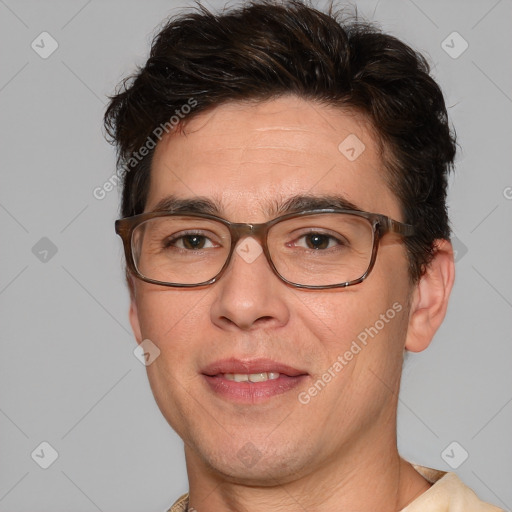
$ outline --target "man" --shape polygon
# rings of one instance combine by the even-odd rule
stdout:
[[[148,63],[112,99],[104,121],[117,147],[123,183],[122,219],[115,226],[124,243],[131,300],[130,320],[137,341],[154,361],[146,367],[151,387],[163,415],[184,441],[190,491],[172,506],[171,511],[272,511],[499,511],[482,502],[454,475],[414,466],[399,457],[396,441],[396,410],[404,349],[416,352],[426,349],[444,318],[454,278],[454,264],[445,202],[448,173],[453,163],[456,143],[448,125],[444,99],[423,58],[401,42],[366,25],[341,21],[294,1],[284,3],[258,2],[216,16],[204,9],[172,19],[155,38]]]

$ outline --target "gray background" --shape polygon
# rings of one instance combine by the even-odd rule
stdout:
[[[163,19],[189,3],[184,0],[88,0],[56,1],[0,0],[0,103],[1,185],[0,189],[1,257],[0,285],[1,337],[0,378],[0,511],[164,511],[187,486],[181,441],[162,418],[150,391],[143,365],[132,354],[136,346],[127,320],[128,298],[123,280],[121,244],[113,229],[119,198],[116,189],[99,201],[92,194],[114,172],[114,151],[103,139],[101,120],[107,98],[121,78],[145,61],[152,36]],[[427,54],[444,91],[462,148],[451,184],[449,203],[457,250],[457,279],[446,321],[427,352],[407,357],[399,410],[399,445],[405,458],[447,471],[462,460],[466,450],[469,456],[456,471],[484,499],[508,509],[512,508],[512,286],[510,221],[512,216],[511,140],[512,70],[510,64],[512,0],[452,1],[370,0],[358,2],[358,12]],[[45,60],[30,46],[46,30],[60,46]],[[59,453],[56,461],[46,470],[35,463],[52,456],[47,448],[32,453],[45,440]],[[456,30],[470,46],[456,58],[465,43],[457,36],[445,39]]]

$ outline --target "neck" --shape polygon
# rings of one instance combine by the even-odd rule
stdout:
[[[267,485],[254,485],[219,473],[207,468],[191,449],[185,449],[190,487],[190,509],[199,512],[295,512],[299,510],[315,510],[319,512],[338,512],[356,510],[360,512],[398,512],[431,486],[409,463],[399,457],[394,436],[385,440],[381,434],[373,440],[367,438],[356,446],[344,449],[342,454],[336,453],[328,460],[297,475],[291,475],[286,481],[269,479]]]

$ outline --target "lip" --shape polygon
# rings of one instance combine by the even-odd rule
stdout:
[[[230,358],[221,360],[210,364],[200,371],[207,376],[215,376],[221,374],[249,373],[248,374],[268,372],[276,372],[291,377],[295,377],[303,375],[308,375],[306,371],[297,369],[285,364],[269,359],[264,358],[252,359],[245,359]]]
[[[204,379],[211,391],[225,400],[241,404],[254,404],[267,401],[276,396],[290,391],[300,385],[307,377],[309,373],[279,362],[268,359],[258,359],[244,360],[231,358],[217,361],[203,368],[202,373]],[[260,382],[238,382],[226,379],[223,374],[276,372],[280,374],[279,378]]]

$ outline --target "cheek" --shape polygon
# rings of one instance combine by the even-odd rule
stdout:
[[[376,293],[364,288],[366,283],[362,283],[357,291],[347,289],[320,295],[315,297],[310,295],[302,299],[301,322],[308,325],[308,329],[327,346],[341,348],[359,335],[376,322],[381,314],[386,312],[393,304],[392,296],[383,288]]]
[[[395,362],[399,360],[404,345],[407,328],[407,300],[409,292],[407,274],[397,276],[396,266],[392,267],[394,272],[388,271],[385,264],[375,268],[369,278],[358,285],[344,289],[322,293],[318,292],[305,294],[301,298],[300,321],[319,343],[317,350],[321,346],[322,355],[319,359],[323,366],[329,367],[341,355],[347,354],[347,359],[357,361],[357,365],[350,363],[350,366],[375,366],[381,368],[387,365],[396,366]]]
[[[172,354],[173,364],[179,363],[185,354],[193,351],[195,343],[204,343],[206,324],[210,318],[209,311],[207,310],[205,298],[210,290],[164,290],[148,289],[137,295],[137,308],[142,337],[147,338],[157,345],[165,359],[169,359]]]
[[[193,357],[205,349],[207,333],[205,326],[210,317],[204,298],[208,291],[202,290],[193,291],[148,289],[137,295],[137,306],[142,338],[149,339],[161,350],[159,356],[146,369],[150,385],[157,403],[164,416],[178,432],[184,435],[183,426],[186,422],[187,413],[194,405],[192,398],[197,382],[197,374]]]

